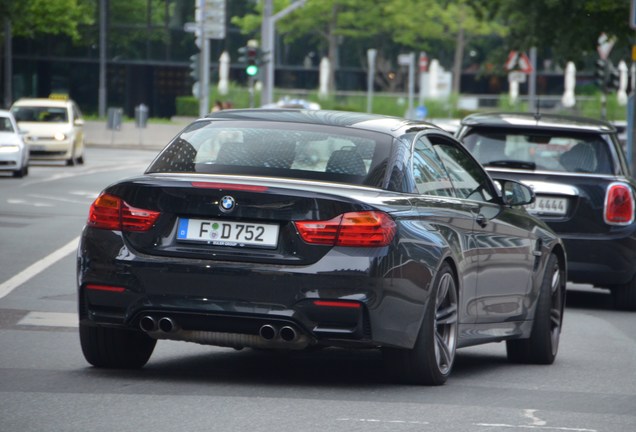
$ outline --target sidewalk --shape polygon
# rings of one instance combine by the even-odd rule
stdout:
[[[111,130],[107,129],[106,121],[85,121],[84,128],[86,146],[99,147],[128,148],[160,150],[186,126],[194,119],[188,118],[176,118],[170,123],[148,123],[146,128],[136,128],[134,122],[126,122],[122,123],[120,130]]]

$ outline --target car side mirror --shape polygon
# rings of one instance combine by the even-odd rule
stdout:
[[[501,187],[501,194],[504,204],[511,206],[527,205],[533,203],[536,198],[534,191],[530,187],[515,180],[503,179],[497,179],[496,181]]]
[[[74,125],[77,126],[83,126],[84,124],[84,120],[79,118],[74,120]]]

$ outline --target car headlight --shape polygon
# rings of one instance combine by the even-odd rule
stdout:
[[[66,139],[67,137],[67,135],[61,132],[56,132],[54,136],[55,140],[60,141],[62,141]]]
[[[18,152],[20,149],[21,148],[17,145],[0,145],[0,153],[11,153]]]

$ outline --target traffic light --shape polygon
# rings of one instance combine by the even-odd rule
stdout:
[[[198,81],[200,77],[200,54],[195,54],[191,56],[190,57],[190,71],[189,75],[195,80],[193,81]]]
[[[259,70],[259,63],[258,59],[259,55],[258,52],[258,48],[254,47],[247,47],[246,58],[247,56],[246,74],[252,77],[258,74]]]
[[[259,73],[260,57],[260,49],[256,46],[255,41],[250,41],[247,46],[241,47],[238,51],[240,55],[238,60],[245,65],[245,70],[247,75],[251,77],[255,76]]]
[[[614,65],[610,63],[609,71],[607,79],[607,89],[611,91],[618,90],[618,89],[620,85],[620,74],[618,70]]]
[[[601,89],[605,89],[607,81],[607,61],[602,59],[597,59],[595,65],[595,82]]]

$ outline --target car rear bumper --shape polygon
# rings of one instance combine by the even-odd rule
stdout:
[[[568,280],[572,282],[592,284],[599,287],[607,287],[611,285],[623,284],[632,280],[636,274],[636,238],[632,230],[628,235],[621,237],[614,237],[604,236],[580,238],[570,238],[563,234],[562,238],[566,248],[568,260]]]
[[[78,275],[81,322],[90,325],[123,326],[147,331],[149,335],[158,339],[184,340],[223,346],[253,346],[294,349],[305,344],[372,347],[387,346],[411,348],[415,342],[428,296],[426,289],[430,281],[421,270],[405,274],[418,274],[418,279],[384,277],[388,269],[377,268],[395,263],[399,258],[390,254],[384,257],[346,256],[335,248],[312,266],[288,266],[179,258],[155,257],[134,252],[123,241],[113,254],[113,237],[120,237],[116,232],[87,229],[81,243],[78,258]],[[163,318],[170,319],[178,330],[163,331],[157,324]],[[285,340],[281,333],[288,326],[298,335],[291,341]],[[275,337],[269,340],[261,335],[264,326],[273,326]],[[109,244],[108,250],[103,249],[103,244]],[[142,321],[149,324],[145,329]]]

